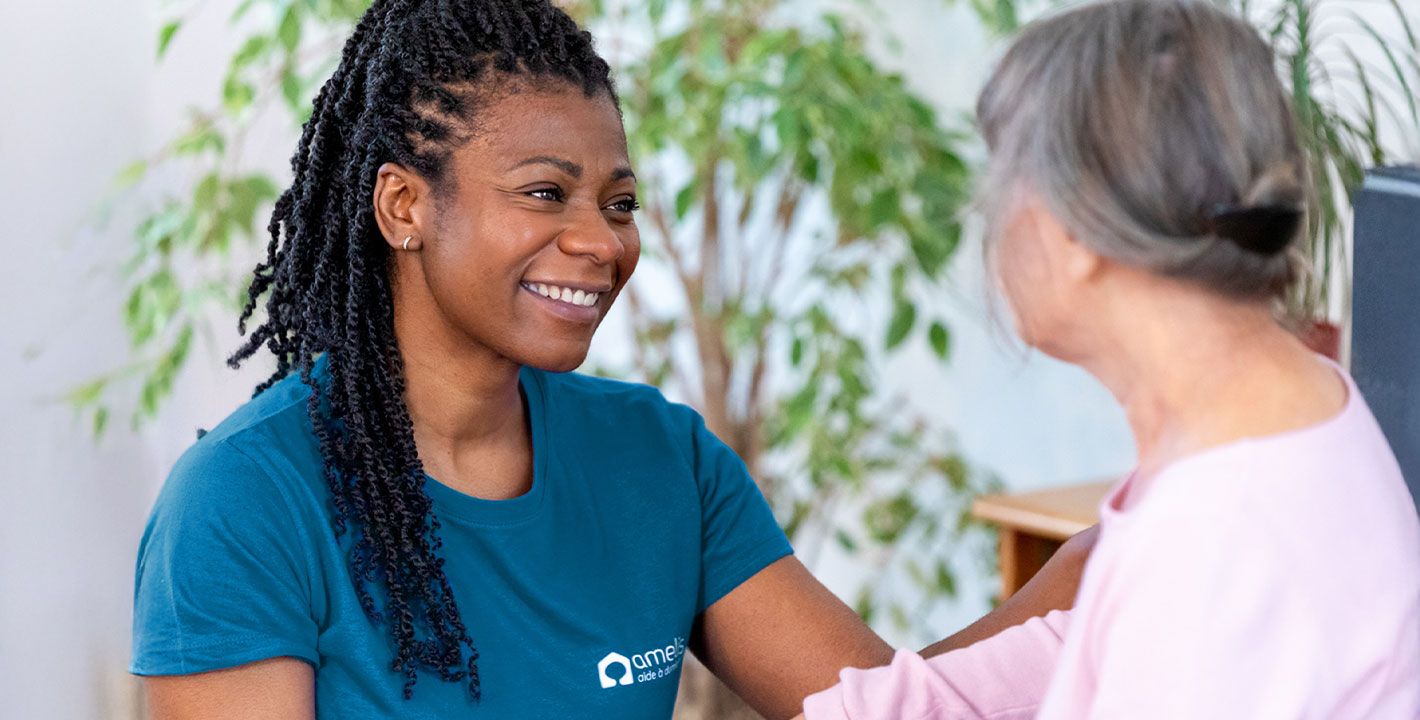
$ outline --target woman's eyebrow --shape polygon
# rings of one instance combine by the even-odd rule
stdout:
[[[574,178],[580,179],[583,173],[583,166],[566,159],[547,155],[539,155],[527,158],[511,166],[509,170],[517,169],[528,165],[539,164],[545,164],[558,168]],[[636,179],[634,171],[628,166],[620,166],[611,173],[610,180],[613,182],[627,178]]]
[[[580,178],[583,172],[583,168],[578,164],[568,160],[551,156],[543,155],[528,158],[521,161],[512,166],[510,170],[515,169],[534,164],[547,164],[558,168],[575,178]]]

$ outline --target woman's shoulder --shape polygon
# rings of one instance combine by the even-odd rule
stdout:
[[[279,381],[241,406],[210,431],[199,431],[197,439],[179,458],[171,470],[159,499],[160,507],[164,502],[191,506],[220,497],[227,504],[263,504],[280,499],[284,505],[291,490],[282,486],[291,484],[291,476],[315,475],[316,481],[322,478],[319,450],[307,409],[310,392],[298,375],[294,374]]]
[[[1239,441],[1188,458],[1159,473],[1137,508],[1134,525],[1161,534],[1177,533],[1191,544],[1212,543],[1216,557],[1235,557],[1242,547],[1276,567],[1328,567],[1332,577],[1385,565],[1415,581],[1420,581],[1420,519],[1396,460],[1359,392],[1347,377],[1350,394],[1345,409],[1327,421],[1285,433]]]
[[[311,391],[297,372],[292,372],[250,399],[236,409],[211,430],[198,430],[198,446],[204,441],[210,441],[214,444],[244,435],[261,434],[286,430],[293,424],[304,424],[309,426],[309,418],[306,410]]]

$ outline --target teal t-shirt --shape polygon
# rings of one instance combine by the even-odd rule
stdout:
[[[505,501],[480,500],[428,479],[425,484],[442,527],[444,567],[464,622],[480,653],[481,702],[470,700],[465,683],[446,683],[422,671],[411,701],[402,698],[403,678],[389,669],[394,650],[385,629],[371,624],[359,606],[347,563],[353,535],[335,536],[322,461],[306,408],[309,390],[294,374],[269,388],[197,442],[178,462],[158,498],[138,551],[131,672],[141,675],[192,674],[285,655],[305,660],[315,669],[318,718],[670,718],[684,655],[696,615],[760,570],[792,550],[742,463],[686,406],[669,403],[653,388],[575,375],[525,369],[520,376],[532,430],[535,478],[528,494]]]

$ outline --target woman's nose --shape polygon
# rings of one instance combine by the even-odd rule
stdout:
[[[625,246],[621,239],[605,217],[599,210],[580,213],[573,224],[564,229],[557,238],[559,249],[567,255],[586,256],[601,266],[616,262],[625,253]]]

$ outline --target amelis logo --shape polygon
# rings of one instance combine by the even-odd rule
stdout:
[[[646,682],[675,676],[686,650],[684,638],[676,637],[672,643],[664,647],[652,649],[629,657],[617,652],[609,652],[597,665],[598,677],[601,687],[605,689],[632,684],[636,682]]]

